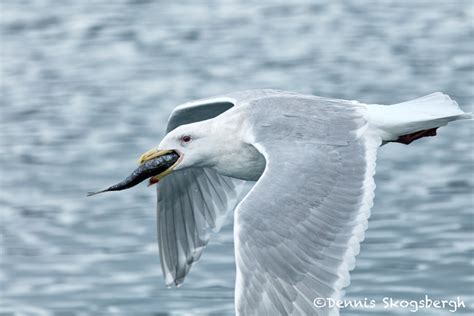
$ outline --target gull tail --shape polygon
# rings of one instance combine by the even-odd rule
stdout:
[[[428,136],[435,136],[437,128],[448,124],[449,122],[464,119],[472,119],[472,114],[463,112],[456,102],[447,95],[437,92],[426,96],[409,101],[388,106],[380,105],[368,105],[369,121],[371,125],[379,131],[384,142],[396,142],[408,144],[417,139]]]

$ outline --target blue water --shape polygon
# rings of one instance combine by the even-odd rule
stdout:
[[[175,105],[197,98],[248,88],[273,88],[374,103],[395,103],[437,91],[448,93],[470,112],[474,101],[474,5],[472,1],[407,1],[291,1],[103,1],[3,0],[0,7],[1,43],[0,159],[1,163],[0,223],[1,227],[0,315],[39,315],[227,315],[233,313],[234,262],[231,226],[215,237],[180,289],[166,289],[161,275],[155,232],[155,192],[144,185],[121,193],[85,198],[85,192],[116,182],[134,168],[139,155],[158,143],[164,133],[167,116]],[[380,300],[386,296],[407,300],[420,299],[426,294],[439,299],[462,298],[467,306],[454,315],[472,315],[474,306],[474,227],[472,123],[464,121],[439,130],[438,137],[420,140],[409,146],[394,144],[380,149],[376,179],[376,199],[368,229],[347,294],[348,299],[366,298]],[[407,309],[383,309],[382,304],[374,309],[344,309],[341,315],[409,315]],[[447,310],[421,310],[415,315],[449,315]]]

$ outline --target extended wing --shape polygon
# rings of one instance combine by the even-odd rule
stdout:
[[[249,139],[266,158],[266,170],[236,210],[234,233],[237,268],[236,293],[236,313],[242,315],[338,315],[338,309],[316,308],[313,303],[316,298],[339,298],[342,288],[349,284],[349,271],[354,267],[355,257],[359,251],[359,243],[363,239],[373,199],[376,150],[382,141],[371,134],[364,116],[365,106],[342,101],[308,97],[264,98],[247,107],[248,126],[253,126]]]

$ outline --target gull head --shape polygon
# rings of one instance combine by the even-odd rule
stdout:
[[[151,185],[157,182],[165,176],[176,170],[194,167],[203,167],[212,168],[222,175],[228,176],[240,179],[254,181],[258,179],[263,172],[266,163],[264,157],[252,145],[245,141],[247,129],[242,126],[240,120],[233,116],[221,116],[212,119],[179,126],[167,134],[157,147],[150,150],[142,155],[139,162],[142,163],[173,151],[178,154],[179,158],[175,164],[162,173],[150,178],[149,183]]]
[[[149,150],[140,157],[139,163],[142,164],[148,161],[169,153],[173,151],[179,155],[179,158],[174,165],[158,175],[152,177],[148,180],[150,185],[154,184],[167,175],[174,171],[191,167],[212,167],[216,162],[221,151],[223,142],[217,133],[213,133],[213,125],[211,121],[204,121],[180,126],[167,134],[156,148]]]

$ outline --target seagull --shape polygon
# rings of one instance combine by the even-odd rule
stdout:
[[[316,307],[315,300],[320,298],[338,300],[343,297],[343,289],[349,285],[349,273],[355,266],[355,258],[359,251],[373,203],[375,185],[373,178],[375,171],[377,149],[382,145],[393,142],[408,144],[419,138],[436,135],[436,129],[452,121],[471,118],[471,114],[463,112],[449,96],[438,92],[413,100],[389,106],[328,98],[269,89],[260,89],[232,93],[185,103],[175,108],[169,118],[165,136],[158,145],[141,156],[139,162],[143,164],[172,153],[177,157],[149,179],[149,184],[157,184],[158,200],[157,214],[159,250],[162,270],[167,286],[181,285],[193,265],[200,257],[209,240],[211,232],[219,230],[229,215],[234,214],[234,247],[236,264],[235,309],[237,315],[339,315],[338,307]]]

